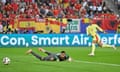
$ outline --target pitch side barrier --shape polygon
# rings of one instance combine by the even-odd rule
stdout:
[[[32,46],[91,46],[91,37],[90,37],[85,34],[0,34],[0,47],[5,47],[10,46],[14,47],[12,46],[20,46],[18,47],[23,46],[27,46],[25,47]],[[101,39],[103,43],[112,44],[117,45],[115,46],[120,46],[120,34],[99,34],[101,35]]]

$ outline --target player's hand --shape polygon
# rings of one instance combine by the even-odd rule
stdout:
[[[72,58],[69,58],[68,61],[71,62],[72,60]]]

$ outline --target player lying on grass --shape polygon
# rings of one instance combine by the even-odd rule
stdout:
[[[32,51],[32,49],[30,49],[25,53],[30,54],[31,54],[37,58],[38,59],[42,61],[67,61],[65,60],[71,61],[72,60],[71,57],[68,56],[65,51],[61,51],[60,53],[55,53],[49,52],[41,48],[38,48],[38,50],[47,54],[47,56],[45,57],[43,57],[39,55]]]
[[[101,41],[99,34],[98,35],[97,31],[102,31],[100,32],[107,33],[105,31],[96,24],[95,25],[92,19],[90,21],[89,27],[88,25],[86,32],[87,30],[87,35],[92,36],[92,50],[90,54],[88,55],[93,56],[95,55],[95,49],[97,43],[100,47],[110,47],[116,49],[114,45],[103,44]]]

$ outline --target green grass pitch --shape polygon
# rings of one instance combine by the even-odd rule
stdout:
[[[118,47],[117,46],[117,50],[115,50],[111,48],[96,48],[96,55],[93,57],[88,56],[89,51],[90,53],[90,48],[88,47],[42,47],[45,49],[52,52],[58,52],[62,50],[65,50],[73,59],[73,61],[71,62],[66,62],[68,61],[62,62],[53,62],[41,61],[35,58],[34,56],[30,55],[26,55],[25,53],[28,49],[32,48],[35,52],[43,56],[45,56],[45,54],[38,51],[37,47],[31,47],[25,48],[27,47],[11,48],[2,48],[4,47],[0,48],[0,72],[120,72],[120,48]],[[11,63],[8,65],[4,65],[2,62],[2,58],[7,56],[11,59]]]

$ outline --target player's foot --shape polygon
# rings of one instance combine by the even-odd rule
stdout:
[[[30,54],[32,51],[32,49],[29,49],[26,53],[26,54]]]
[[[115,45],[112,45],[112,47],[115,51],[116,49]]]
[[[38,48],[39,51],[45,52],[45,50],[41,48]]]
[[[94,56],[96,54],[91,53],[87,55],[91,56]]]
[[[38,48],[39,51],[42,51],[42,48]]]

